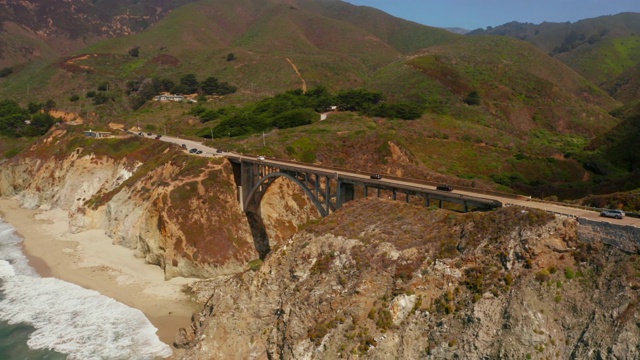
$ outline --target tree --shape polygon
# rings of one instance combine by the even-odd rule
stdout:
[[[29,114],[29,110],[23,109],[14,101],[0,101],[0,134],[12,137],[37,136],[44,135],[56,120],[51,115],[42,113],[35,113]]]
[[[401,103],[381,104],[375,105],[365,112],[370,116],[375,116],[389,118],[396,118],[406,120],[412,120],[417,119],[421,117],[424,111],[423,107],[417,104],[413,103],[407,103],[403,102]]]
[[[199,83],[195,75],[193,74],[188,74],[183,76],[180,80],[180,89],[184,91],[182,91],[178,92],[180,93],[191,94],[196,93],[198,89]]]
[[[200,87],[205,94],[210,95],[216,94],[220,86],[220,85],[217,78],[213,77],[210,76],[200,83]]]
[[[57,105],[55,101],[51,99],[49,99],[44,103],[43,108],[46,112],[50,112],[49,111],[54,109],[56,106]]]
[[[316,113],[312,110],[308,109],[295,109],[288,111],[284,112],[279,115],[273,120],[273,124],[280,129],[290,128],[299,126],[311,124],[313,121],[313,119],[318,117]]]
[[[108,94],[103,92],[96,93],[93,99],[93,103],[94,105],[98,105],[106,103],[113,99]]]
[[[357,89],[355,90],[348,90],[339,92],[336,96],[337,105],[340,109],[348,111],[363,111],[381,102],[384,98],[383,93],[369,91],[362,89]]]
[[[40,112],[40,111],[43,107],[43,104],[36,102],[31,101],[31,102],[28,103],[27,108],[27,109],[30,114],[34,114]]]

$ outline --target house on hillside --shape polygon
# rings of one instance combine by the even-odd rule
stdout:
[[[83,134],[88,137],[99,138],[109,138],[113,137],[112,133],[110,132],[95,132],[91,130],[83,132],[85,133]]]
[[[158,95],[153,98],[154,101],[172,101],[179,102],[185,100],[185,96],[181,95],[163,94],[162,95]]]

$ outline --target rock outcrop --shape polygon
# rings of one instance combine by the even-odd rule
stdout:
[[[529,359],[559,358],[568,359],[638,359],[640,342],[639,318],[637,311],[640,286],[636,279],[639,258],[595,239],[581,240],[576,220],[528,210],[505,208],[486,213],[457,214],[442,210],[429,211],[417,206],[372,198],[350,202],[339,211],[274,248],[258,270],[194,284],[193,291],[211,307],[208,319],[200,318],[199,323],[208,325],[193,333],[191,347],[185,354],[184,359],[220,358],[231,359],[326,359],[349,358],[388,359],[484,359],[488,358]]]
[[[44,209],[60,208],[69,211],[69,231],[76,232],[100,227],[113,239],[113,243],[133,249],[137,256],[164,269],[166,278],[178,276],[207,278],[213,276],[236,273],[245,269],[248,262],[259,257],[247,217],[239,208],[232,167],[224,158],[207,158],[188,156],[178,147],[171,144],[133,137],[118,139],[88,139],[69,127],[63,127],[33,146],[28,153],[4,163],[0,171],[0,195],[16,197],[24,207]],[[268,199],[286,198],[280,192],[295,193],[296,189],[286,184],[274,184],[265,198],[263,222],[270,230],[269,240],[275,244],[297,231],[297,226],[315,213],[311,204],[298,196],[291,196],[293,203],[273,201]],[[281,216],[281,206],[286,206],[289,217]]]

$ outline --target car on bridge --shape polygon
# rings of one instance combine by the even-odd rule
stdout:
[[[436,188],[436,190],[445,191],[453,191],[453,188],[449,185],[438,185]]]
[[[375,179],[378,180],[382,179],[382,176],[379,174],[374,174],[370,176],[371,179]]]
[[[265,160],[265,157],[263,156],[258,156],[257,159],[261,161]]]
[[[605,210],[601,212],[600,216],[605,217],[613,218],[618,219],[623,219],[625,215],[625,213],[621,210]]]

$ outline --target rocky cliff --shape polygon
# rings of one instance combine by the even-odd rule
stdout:
[[[60,208],[68,210],[71,231],[100,227],[118,244],[132,249],[148,262],[163,267],[166,276],[198,276],[209,279],[192,284],[189,290],[203,305],[203,311],[194,315],[192,327],[182,330],[176,340],[184,359],[334,359],[338,358],[405,359],[503,358],[512,359],[633,359],[640,358],[638,229],[593,224],[520,208],[504,208],[489,212],[464,214],[374,198],[355,200],[322,220],[310,203],[293,185],[285,181],[275,182],[262,200],[261,215],[270,244],[254,244],[251,220],[239,208],[232,166],[225,159],[190,156],[173,144],[130,136],[110,139],[90,139],[70,126],[60,126],[19,157],[3,163],[0,169],[0,195],[17,197],[24,206],[43,209]],[[266,245],[272,250],[261,259],[257,249]]]
[[[70,231],[101,228],[113,239],[113,243],[133,249],[139,257],[164,269],[166,278],[178,276],[203,277],[236,273],[243,270],[250,261],[259,257],[252,235],[250,221],[239,207],[232,167],[225,159],[189,156],[176,145],[129,136],[109,139],[93,139],[85,137],[72,127],[61,127],[33,146],[27,153],[3,164],[0,170],[0,195],[15,196],[25,208],[60,208],[68,211]],[[305,222],[315,212],[310,204],[298,196],[286,196],[301,200],[291,203],[268,200],[262,210],[262,220],[267,228],[270,241],[274,245],[296,231],[298,224]],[[267,199],[281,198],[281,191],[291,195],[297,190],[286,184],[273,184]],[[282,216],[281,206],[288,206],[287,216]]]
[[[519,359],[635,359],[640,357],[640,318],[637,312],[640,284],[637,278],[640,262],[637,255],[621,251],[594,238],[582,238],[580,226],[575,219],[557,217],[543,212],[506,208],[486,213],[459,214],[396,202],[371,198],[350,202],[338,212],[297,234],[286,243],[276,246],[259,269],[196,284],[193,290],[206,305],[190,331],[181,333],[188,350],[184,359],[224,358],[229,359],[394,359],[483,359],[496,358]]]

